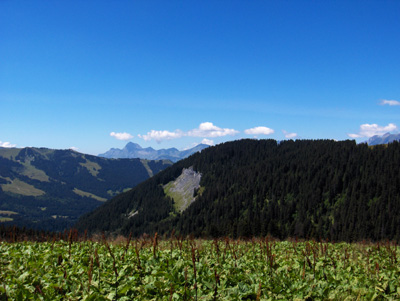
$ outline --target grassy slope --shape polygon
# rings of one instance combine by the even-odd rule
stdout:
[[[44,191],[36,188],[34,186],[24,182],[18,179],[14,179],[11,183],[1,185],[2,190],[5,192],[21,195],[26,196],[33,196],[35,197],[44,195],[45,193]]]
[[[0,210],[9,210],[17,212],[19,216],[13,221],[22,227],[24,223],[29,221],[29,227],[35,227],[41,225],[46,225],[45,219],[49,219],[49,223],[53,225],[52,216],[67,216],[66,220],[71,219],[75,221],[78,216],[92,210],[111,197],[117,194],[130,189],[145,179],[163,169],[169,164],[158,162],[151,162],[151,165],[147,160],[131,159],[109,159],[83,154],[69,150],[56,150],[41,148],[0,148],[0,159],[2,160],[0,168]],[[2,215],[1,222],[11,221],[12,217]],[[66,227],[63,223],[60,227]]]

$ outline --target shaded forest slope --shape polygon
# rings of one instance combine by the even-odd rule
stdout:
[[[398,142],[370,147],[366,144],[357,144],[353,141],[311,140],[284,141],[279,143],[274,140],[239,140],[218,145],[207,149],[175,164],[128,192],[118,195],[94,211],[82,217],[76,225],[81,230],[88,229],[91,233],[102,232],[139,235],[145,233],[169,234],[173,229],[179,234],[210,237],[226,236],[237,237],[263,236],[269,234],[279,238],[294,237],[352,241],[366,239],[400,239],[400,146]],[[180,176],[183,169],[191,167],[201,174],[200,188],[193,191],[197,199],[182,213],[175,209],[173,199],[165,194],[163,187]]]

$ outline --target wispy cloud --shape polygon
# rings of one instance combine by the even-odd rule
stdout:
[[[174,132],[166,131],[167,130],[159,131],[153,130],[144,135],[140,135],[139,133],[138,137],[143,139],[146,141],[154,140],[158,142],[159,143],[164,140],[167,140],[176,139],[181,137],[185,134],[180,130],[175,130]]]
[[[133,138],[134,137],[130,134],[125,132],[124,133],[120,133],[112,132],[111,131],[110,136],[114,137],[119,140],[129,140]]]
[[[269,135],[274,133],[274,130],[270,128],[262,126],[258,126],[250,129],[246,129],[244,132],[249,135]]]
[[[363,137],[359,134],[355,134],[349,133],[351,134],[347,134],[350,138],[354,138],[352,139]]]
[[[157,131],[159,130],[152,130],[144,135],[138,135],[138,137],[147,141],[154,140],[159,143],[164,140],[168,140],[180,138],[185,136],[190,137],[197,137],[210,138],[221,137],[229,135],[235,135],[240,132],[233,129],[225,128],[221,128],[217,126],[210,122],[205,122],[200,124],[198,128],[193,129],[186,132],[184,132],[178,129],[172,132],[165,130]],[[209,142],[205,144],[211,143],[215,143],[211,140],[206,139],[202,141]]]
[[[290,133],[285,130],[282,130],[283,134],[284,134],[285,138],[290,139],[297,137],[297,133]]]
[[[376,124],[364,124],[360,125],[360,129],[359,133],[352,133],[348,134],[349,137],[354,138],[367,137],[371,137],[377,135],[382,135],[388,132],[390,132],[398,129],[396,125],[392,123],[390,123],[386,126],[380,126]]]
[[[400,106],[400,101],[394,100],[388,100],[384,99],[380,101],[380,104],[383,105],[396,106]]]
[[[79,148],[73,146],[68,149],[75,151],[78,151]]]
[[[16,147],[16,144],[12,144],[9,142],[4,142],[0,141],[0,147],[8,148],[12,148]]]

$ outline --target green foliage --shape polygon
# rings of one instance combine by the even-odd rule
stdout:
[[[400,248],[390,243],[376,244],[362,243],[356,244],[342,243],[338,244],[310,241],[299,242],[291,241],[275,241],[269,238],[255,239],[248,241],[226,239],[214,240],[195,240],[172,237],[168,240],[158,240],[157,236],[153,237],[144,237],[134,240],[119,238],[113,242],[73,241],[70,235],[68,240],[64,240],[40,243],[36,242],[0,243],[0,276],[2,280],[0,288],[0,298],[16,300],[28,299],[39,300],[179,300],[260,300],[295,299],[339,300],[350,299],[400,299],[399,277],[400,269],[398,262]]]

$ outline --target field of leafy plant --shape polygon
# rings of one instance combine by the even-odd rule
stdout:
[[[133,239],[119,238],[110,242],[102,238],[95,240],[78,239],[70,234],[67,239],[55,239],[44,242],[0,242],[0,300],[8,300],[164,300],[254,300],[297,299],[400,299],[400,282],[399,247],[390,243],[332,243],[309,241],[275,241],[270,238],[256,239],[246,241],[229,239],[209,240],[198,240],[175,237],[160,239],[156,236]]]

